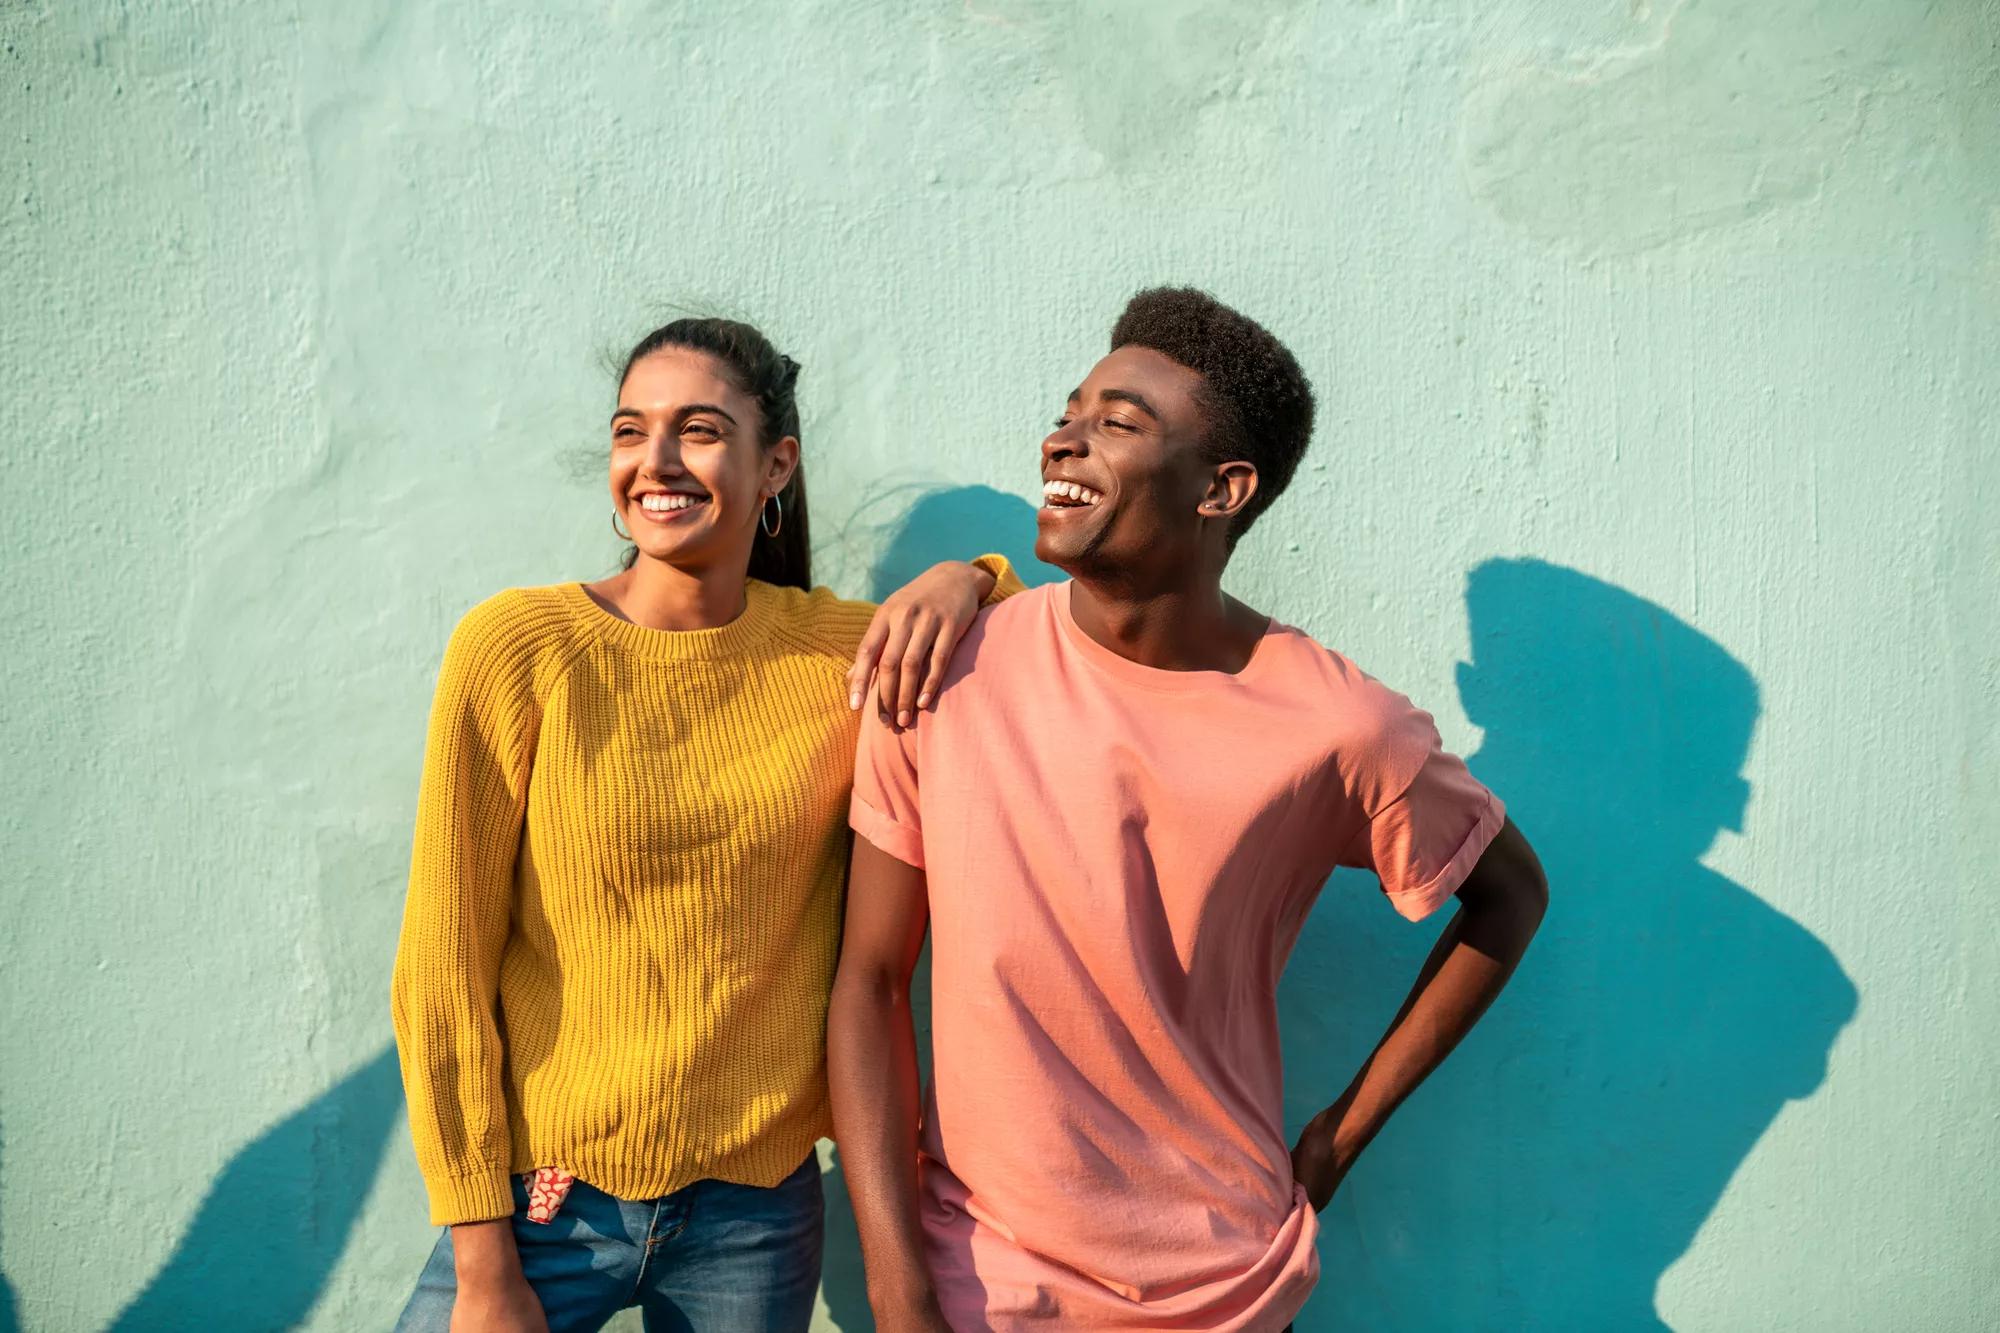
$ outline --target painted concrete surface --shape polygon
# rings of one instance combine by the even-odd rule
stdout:
[[[1,710],[0,1330],[385,1327],[430,1244],[387,1047],[386,991],[429,689],[448,627],[498,587],[596,575],[614,559],[597,458],[611,387],[600,360],[679,304],[748,315],[802,360],[822,577],[857,594],[939,556],[1027,545],[1035,443],[1133,288],[1163,279],[1204,284],[1286,336],[1320,387],[1323,429],[1299,480],[1240,551],[1231,584],[1416,696],[1512,806],[1554,873],[1556,906],[1515,991],[1382,1139],[1325,1216],[1322,1284],[1301,1329],[1978,1329],[1992,1327],[2000,1208],[1995,745],[2000,729],[2000,12],[1987,0],[1226,3],[1222,1],[480,5],[454,0],[165,6],[74,0],[0,5],[0,408],[7,702]],[[1337,877],[1297,952],[1283,994],[1293,1123],[1339,1088],[1429,942]],[[835,1196],[823,1327],[867,1327],[851,1227]]]

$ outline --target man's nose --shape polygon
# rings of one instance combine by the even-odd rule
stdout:
[[[1072,433],[1075,428],[1073,423],[1057,428],[1046,437],[1042,446],[1042,457],[1045,465],[1068,457],[1084,455],[1087,451],[1080,435]]]

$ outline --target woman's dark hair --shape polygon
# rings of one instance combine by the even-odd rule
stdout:
[[[737,387],[756,401],[760,416],[760,443],[767,449],[786,436],[801,434],[795,390],[800,364],[779,352],[759,330],[745,323],[725,319],[691,317],[674,320],[641,338],[626,358],[618,380],[621,386],[639,360],[666,348],[683,348],[708,354],[720,362]],[[753,543],[747,576],[769,583],[811,590],[809,523],[803,460],[777,498],[783,515],[777,537],[768,536],[760,521]],[[626,554],[627,569],[637,557],[636,546]]]

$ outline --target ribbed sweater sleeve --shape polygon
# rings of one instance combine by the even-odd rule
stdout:
[[[990,606],[1026,590],[1026,586],[1007,558],[999,553],[989,553],[978,557],[970,563],[994,576],[995,586],[982,605]]]
[[[495,1016],[501,957],[509,929],[514,871],[540,714],[536,679],[559,643],[563,620],[532,593],[517,590],[493,598],[470,611],[451,636],[436,688],[423,767],[408,895],[393,975],[392,1012],[417,1156],[436,1225],[508,1216],[511,1212],[509,1123],[503,1086],[503,1053]]]

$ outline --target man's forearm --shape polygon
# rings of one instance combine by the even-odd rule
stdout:
[[[1405,1099],[1447,1057],[1500,993],[1532,938],[1535,924],[1505,909],[1479,910],[1461,908],[1438,939],[1385,1037],[1328,1114],[1332,1149],[1343,1173]]]
[[[886,1326],[912,1314],[926,1314],[935,1310],[935,1295],[923,1256],[918,1212],[917,1145],[919,1091],[914,1032],[907,985],[879,971],[858,973],[843,969],[833,990],[828,1021],[829,1080],[836,1138],[862,1246],[870,1302],[878,1321]]]
[[[1323,1206],[1353,1163],[1404,1099],[1446,1058],[1504,987],[1540,925],[1548,901],[1547,883],[1533,850],[1510,819],[1501,830],[1459,890],[1461,906],[1432,949],[1386,1035],[1338,1100],[1313,1119],[1294,1151],[1294,1170],[1316,1207]]]

